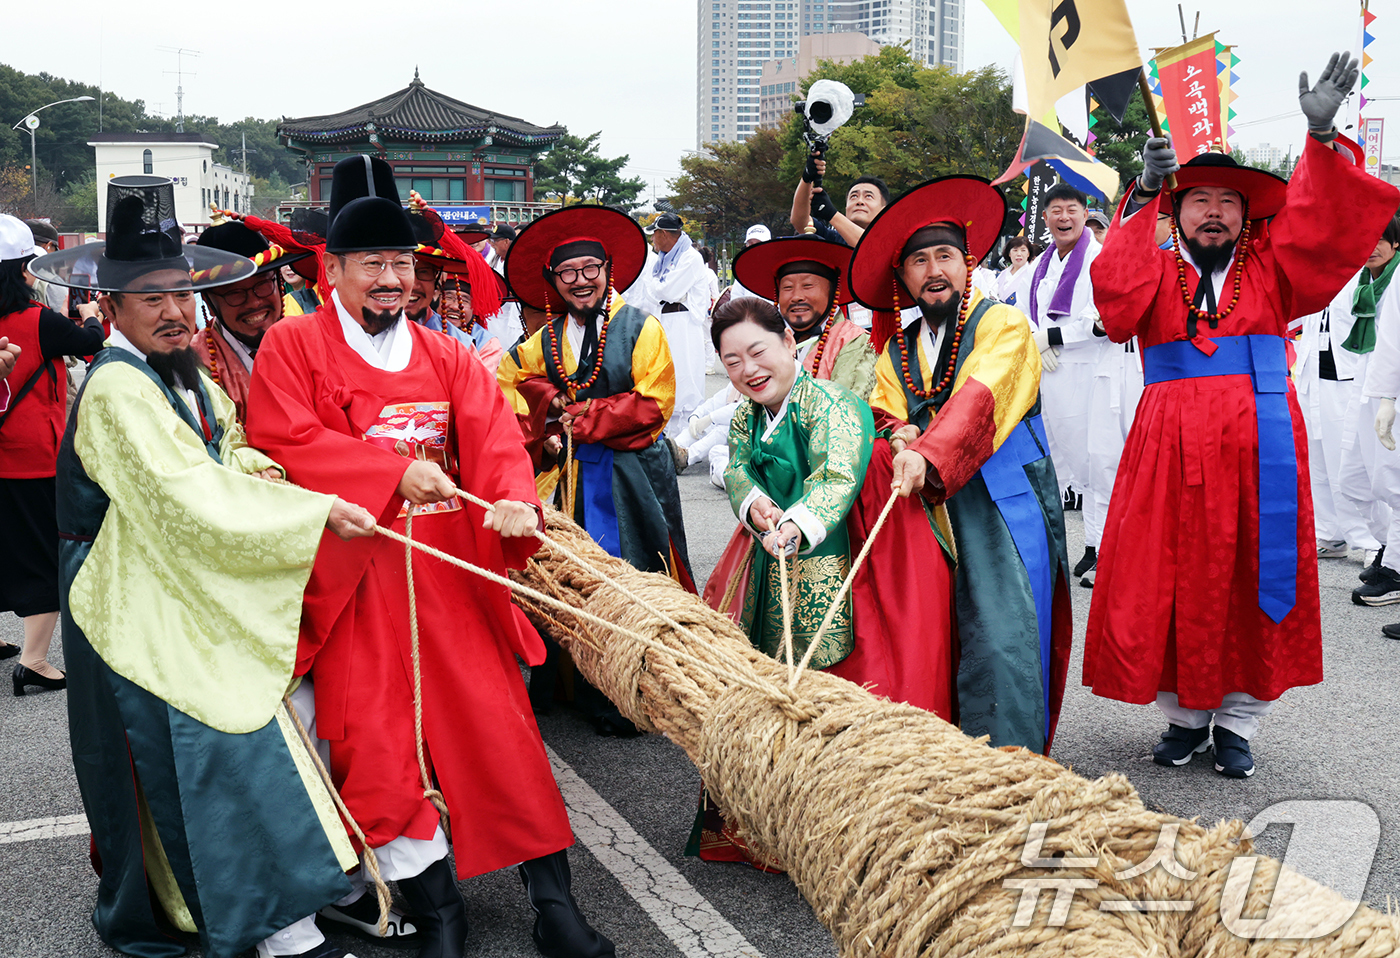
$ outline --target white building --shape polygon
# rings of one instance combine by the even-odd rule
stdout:
[[[769,0],[698,0],[697,97],[697,145],[745,139],[759,126],[761,73],[766,61],[798,58],[801,37],[827,33],[859,32],[883,45],[907,44],[915,61],[961,71],[965,0],[805,0],[774,2]]]
[[[779,128],[793,112],[794,100],[801,92],[801,81],[811,73],[820,61],[833,61],[839,63],[850,63],[879,52],[880,45],[863,34],[858,32],[805,35],[801,40],[799,50],[795,58],[770,60],[764,64],[760,78],[760,103],[759,126]]]
[[[245,212],[246,197],[253,196],[252,186],[241,173],[213,161],[213,152],[220,146],[201,133],[109,133],[95,134],[87,143],[96,150],[96,173],[99,232],[106,232],[106,182],[113,177],[137,174],[148,174],[171,178],[174,185],[177,218],[187,231],[198,232],[210,224],[210,203],[237,212]]]
[[[1265,143],[1256,146],[1244,148],[1242,152],[1244,165],[1271,170],[1275,168],[1287,158],[1287,153],[1285,149]]]

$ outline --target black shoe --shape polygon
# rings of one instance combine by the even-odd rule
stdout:
[[[1097,558],[1096,547],[1086,546],[1083,556],[1073,569],[1073,576],[1077,578],[1082,577],[1089,569],[1094,568]]]
[[[26,686],[33,686],[43,690],[62,690],[66,688],[66,675],[56,679],[49,678],[18,663],[14,668],[12,675],[14,695],[18,697],[26,695]]]
[[[7,659],[19,655],[21,650],[19,646],[6,642],[0,642],[0,659]]]
[[[1378,606],[1400,603],[1400,575],[1384,566],[1379,566],[1371,581],[1353,590],[1352,598],[1355,605]]]
[[[1400,623],[1383,625],[1381,632],[1387,637],[1393,639],[1400,640]]]
[[[1359,575],[1359,579],[1364,583],[1368,584],[1373,583],[1381,568],[1386,546],[1382,545],[1376,553],[1372,561]]]
[[[452,867],[445,858],[435,862],[416,877],[398,880],[397,884],[413,914],[420,938],[419,958],[464,958],[468,928],[465,905],[455,879]]]
[[[1096,564],[1087,569],[1080,579],[1080,583],[1081,587],[1092,589],[1094,587],[1096,576]]]
[[[423,942],[413,919],[406,916],[396,908],[391,908],[389,913],[386,934],[382,936],[378,932],[379,910],[377,895],[367,888],[366,893],[356,900],[346,905],[329,905],[319,911],[318,915],[322,921],[332,923],[335,928],[348,932],[362,939],[392,948],[419,948]]]
[[[1209,726],[1198,729],[1189,729],[1172,724],[1161,736],[1161,742],[1153,748],[1153,762],[1166,767],[1181,766],[1187,764],[1195,754],[1205,751],[1210,745],[1210,730]]]
[[[553,854],[522,863],[518,869],[531,905],[537,916],[532,935],[538,951],[546,958],[610,958],[615,955],[614,943],[592,928],[582,916],[571,893],[571,875],[565,849]]]
[[[1244,778],[1254,775],[1255,767],[1249,747],[1248,740],[1229,730],[1216,725],[1213,734],[1215,761],[1215,770],[1225,776],[1235,778]]]
[[[1082,496],[1071,489],[1066,491],[1063,500],[1063,511],[1080,511],[1082,507]]]

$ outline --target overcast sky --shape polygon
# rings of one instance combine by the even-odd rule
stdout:
[[[221,118],[304,116],[338,112],[405,87],[417,66],[429,87],[474,104],[543,125],[561,122],[580,135],[601,129],[604,155],[630,154],[630,172],[665,191],[665,181],[678,173],[680,155],[695,148],[696,0],[600,0],[590,3],[538,0],[393,5],[347,0],[334,5],[254,2],[141,7],[117,15],[112,4],[95,0],[68,0],[59,21],[44,4],[28,3],[5,11],[7,45],[0,60],[18,69],[96,83],[127,99],[144,99],[149,109],[175,114],[177,57],[161,47],[200,50],[200,56],[185,58],[184,112]],[[1303,145],[1304,125],[1297,108],[1297,74],[1305,68],[1315,80],[1330,51],[1355,48],[1359,17],[1358,0],[1196,0],[1185,5],[1188,31],[1201,7],[1200,29],[1238,47],[1237,144]],[[1400,2],[1372,0],[1377,18],[1367,92],[1381,98],[1400,94]],[[967,0],[965,68],[994,63],[1008,70],[1016,48],[980,0]],[[1146,49],[1182,42],[1176,4],[1164,0],[1127,0],[1139,42]],[[1400,160],[1400,99],[1378,101],[1367,114],[1387,117],[1386,157]]]

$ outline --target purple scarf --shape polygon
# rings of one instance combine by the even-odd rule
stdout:
[[[1074,289],[1081,271],[1088,246],[1092,240],[1092,234],[1086,227],[1069,255],[1047,312],[1050,319],[1067,316],[1071,310]],[[1039,327],[1039,315],[1037,298],[1039,286],[1048,273],[1051,257],[1058,256],[1058,251],[1053,245],[1039,259],[1030,286],[1030,318],[1035,325]]]

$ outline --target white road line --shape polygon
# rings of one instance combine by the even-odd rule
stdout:
[[[5,844],[89,834],[89,827],[85,814],[74,815],[0,823],[0,844]]]
[[[686,958],[763,958],[762,954],[731,924],[613,808],[549,747],[545,746],[566,804],[575,835],[610,872]]]

